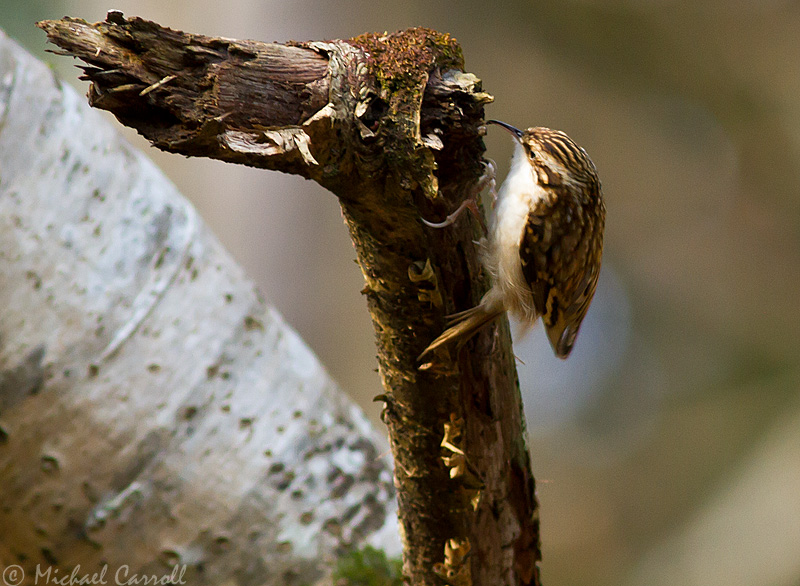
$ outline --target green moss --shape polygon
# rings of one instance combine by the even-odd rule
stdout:
[[[365,52],[367,66],[377,81],[380,89],[380,100],[385,104],[386,112],[381,118],[377,134],[385,149],[383,155],[386,168],[409,181],[409,186],[418,183],[428,197],[436,197],[438,187],[433,177],[435,169],[434,158],[427,148],[422,148],[419,138],[420,108],[427,81],[432,73],[464,68],[463,52],[456,40],[448,34],[421,27],[417,27],[393,33],[369,33],[350,39],[349,43],[360,48]]]
[[[361,550],[351,552],[340,559],[333,575],[333,581],[336,586],[399,586],[403,585],[402,572],[402,562],[397,559],[389,559],[383,551],[368,546]]]
[[[464,63],[462,50],[455,39],[449,35],[421,27],[389,34],[367,33],[351,39],[350,43],[363,49],[368,55],[368,61],[382,88],[392,93],[402,90],[419,91],[423,89],[426,76],[432,69],[437,68],[442,70],[455,69],[463,69]]]

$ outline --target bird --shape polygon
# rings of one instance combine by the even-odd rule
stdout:
[[[527,325],[533,325],[540,316],[555,356],[565,359],[570,355],[596,289],[601,265],[606,208],[596,168],[588,154],[563,132],[543,127],[531,127],[524,131],[499,120],[486,120],[487,124],[499,125],[513,135],[515,146],[509,172],[499,190],[493,216],[486,236],[479,244],[481,263],[492,279],[492,286],[477,306],[446,317],[447,329],[418,356],[421,360],[438,348],[457,341],[460,346],[481,329],[507,311]],[[441,226],[453,222],[452,213],[446,222],[434,226]]]

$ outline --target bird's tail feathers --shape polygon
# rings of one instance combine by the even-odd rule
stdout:
[[[457,340],[459,346],[476,334],[479,330],[502,314],[503,310],[483,303],[470,309],[447,316],[446,321],[447,329],[430,344],[419,356],[417,360],[421,360],[427,355],[438,348]]]

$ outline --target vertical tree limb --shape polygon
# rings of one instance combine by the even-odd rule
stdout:
[[[416,356],[443,329],[443,315],[476,305],[486,287],[476,256],[477,227],[465,220],[444,231],[428,229],[419,218],[442,218],[470,193],[481,174],[483,105],[491,100],[475,76],[464,72],[461,49],[450,36],[419,28],[391,35],[370,34],[345,41],[275,44],[209,38],[175,31],[112,11],[105,22],[90,25],[74,18],[40,23],[52,42],[85,61],[92,105],[112,111],[122,123],[134,127],[158,148],[191,156],[203,156],[301,175],[319,182],[339,197],[366,282],[364,289],[375,330],[386,408],[384,413],[395,459],[400,521],[405,546],[404,569],[413,584],[517,584],[538,584],[539,539],[537,510],[510,340],[505,322],[481,333],[451,362],[443,360],[420,371]]]

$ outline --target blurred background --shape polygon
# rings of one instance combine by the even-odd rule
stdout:
[[[463,46],[467,67],[495,97],[486,114],[521,127],[544,125],[564,130],[591,154],[603,182],[608,211],[604,264],[599,290],[572,357],[566,363],[553,358],[540,326],[516,345],[542,511],[543,579],[549,585],[701,585],[800,586],[800,101],[800,2],[789,0],[562,0],[497,2],[424,0],[397,2],[281,0],[113,0],[4,0],[0,5],[0,26],[84,93],[71,59],[45,54],[45,36],[32,22],[67,15],[98,21],[110,7],[192,33],[270,41],[346,38],[365,32],[425,26],[453,34]],[[271,301],[311,345],[341,385],[378,421],[372,397],[380,392],[369,318],[360,290],[363,283],[335,198],[313,183],[295,177],[159,153],[130,131],[126,134],[169,174]],[[492,129],[485,141],[502,179],[513,147],[507,133]]]

